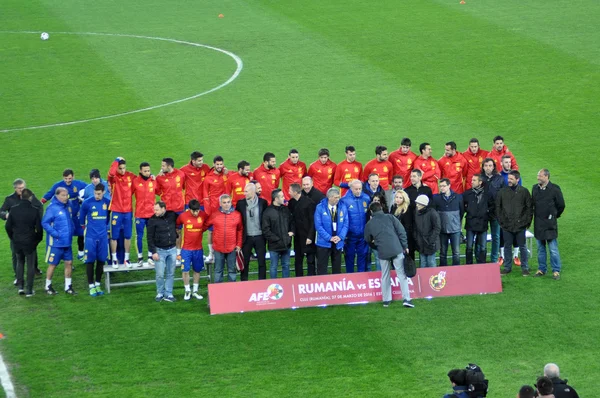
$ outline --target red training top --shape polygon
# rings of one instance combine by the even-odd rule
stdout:
[[[288,159],[279,165],[279,169],[282,181],[282,190],[284,194],[285,199],[288,200],[290,199],[289,188],[292,183],[297,183],[301,185],[302,178],[306,175],[307,171],[307,167],[305,163],[299,160],[295,165]]]
[[[174,168],[172,172],[156,176],[157,188],[157,194],[160,195],[161,200],[166,203],[166,209],[171,211],[178,212],[184,211],[185,206],[183,189],[185,181],[185,174],[181,171],[175,168]]]
[[[370,174],[377,174],[379,177],[379,183],[383,190],[387,190],[392,182],[393,172],[393,167],[392,163],[387,160],[379,162],[376,158],[367,163],[364,168],[363,172],[362,179],[365,183],[367,181]]]
[[[314,187],[318,190],[325,194],[326,194],[328,189],[330,189],[333,185],[333,178],[335,174],[337,166],[334,162],[328,159],[326,163],[322,164],[318,158],[310,166],[307,173],[313,180]]]
[[[118,173],[118,160],[114,160],[108,172],[108,182],[111,188],[111,202],[109,208],[110,211],[124,213],[132,212],[132,207],[133,183],[137,177],[134,173],[127,171],[122,175]]]
[[[208,217],[204,211],[200,211],[197,217],[194,217],[189,209],[188,210],[179,215],[176,222],[177,226],[183,226],[182,231],[181,249],[194,251],[203,249],[203,244],[202,239],[204,230],[206,230],[204,225]]]

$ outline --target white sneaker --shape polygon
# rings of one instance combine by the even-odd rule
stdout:
[[[144,265],[143,258],[138,258],[137,267],[143,267]]]
[[[124,264],[125,264],[127,268],[131,269],[133,266],[130,260],[124,260]]]
[[[203,298],[202,294],[201,296],[197,291],[195,291],[192,293],[195,299],[196,298],[198,300],[202,300]]]
[[[117,269],[119,268],[118,261],[113,260],[112,263],[112,267],[113,269]]]
[[[191,297],[192,292],[190,291],[185,291],[184,297],[184,301],[189,301]]]
[[[208,263],[212,263],[210,264],[214,263],[214,256],[211,252],[206,258],[205,262]]]
[[[153,259],[149,258],[147,262],[147,266],[152,267],[156,266],[155,265],[155,263]]]

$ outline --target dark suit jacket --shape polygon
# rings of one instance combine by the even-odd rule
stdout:
[[[12,241],[15,248],[22,249],[29,251],[34,250],[43,237],[43,232],[39,210],[34,207],[30,201],[22,199],[18,205],[11,207],[5,227],[8,235]]]

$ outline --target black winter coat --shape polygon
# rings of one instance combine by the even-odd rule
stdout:
[[[558,238],[558,227],[557,220],[562,214],[565,208],[565,204],[562,192],[558,185],[548,182],[546,188],[542,190],[537,184],[532,187],[532,199],[534,219],[534,235],[537,240],[553,240]]]
[[[494,202],[489,192],[482,190],[478,196],[472,188],[464,193],[463,197],[465,217],[465,229],[475,232],[486,232],[488,228],[488,221],[493,218],[494,210]]]
[[[268,251],[285,251],[291,247],[292,236],[289,236],[289,232],[294,232],[294,227],[292,215],[287,207],[282,205],[278,206],[270,205],[263,214],[262,219],[262,229],[263,235],[268,244]]]
[[[440,240],[441,224],[439,216],[436,210],[429,207],[429,206],[417,211],[415,218],[414,230],[415,238],[419,252],[424,255],[428,255],[435,254],[440,248]]]
[[[517,186],[515,190],[507,186],[500,190],[496,198],[496,213],[498,221],[502,229],[514,233],[527,229],[531,225],[533,213],[532,212],[532,202],[530,193],[525,187]]]
[[[247,238],[247,203],[246,199],[242,199],[237,202],[235,209],[242,215],[243,235],[243,243],[245,243]],[[259,197],[258,200],[258,215],[255,217],[259,217],[261,228],[262,230],[262,216],[264,212],[268,206],[268,202],[264,199]]]
[[[316,205],[308,196],[301,196],[298,200],[292,199],[288,202],[288,207],[293,217],[295,229],[295,238],[304,241],[309,239],[315,242],[315,237],[314,216]]]
[[[5,227],[8,235],[16,248],[28,251],[34,250],[41,241],[43,237],[43,231],[39,209],[35,208],[29,200],[20,200],[19,204],[10,208],[10,212]]]
[[[0,208],[0,219],[5,220],[7,215],[12,207],[18,205],[22,199],[17,195],[15,191],[14,193],[6,197],[5,200]],[[40,219],[43,218],[43,204],[33,195],[31,202],[33,207],[37,209],[40,215]]]
[[[177,235],[176,221],[178,217],[177,213],[170,211],[166,211],[164,215],[160,217],[154,215],[148,220],[147,227],[147,237],[148,251],[156,254],[157,248],[164,249],[175,247],[178,234]]]
[[[407,188],[405,190],[410,200],[406,218],[407,224],[403,224],[408,233],[415,230],[413,226],[416,212],[416,205],[415,201],[418,196],[422,194],[428,196],[431,204],[433,197],[431,188],[425,185],[421,185],[418,189],[413,184]]]

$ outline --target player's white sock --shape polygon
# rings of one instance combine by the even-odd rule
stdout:
[[[209,249],[209,255],[213,255],[214,254],[213,245],[211,244],[208,245]]]
[[[91,289],[95,287],[95,284],[89,284],[89,288]]]
[[[65,278],[65,290],[68,290],[72,283],[72,278]]]
[[[502,258],[504,258],[504,248],[500,248],[499,251],[499,256]]]
[[[152,257],[152,252],[148,251],[148,258],[151,259]]]
[[[179,249],[176,249],[178,257],[179,256],[181,255],[181,249],[177,248]]]
[[[193,286],[193,291],[196,292],[198,291],[199,285],[198,283],[194,283]]]
[[[112,261],[118,261],[117,257],[117,253],[112,253]]]
[[[78,255],[81,256],[82,256],[86,253],[83,251],[78,251]]]
[[[138,260],[142,260],[143,259],[143,255],[138,253],[137,258],[138,256]]]
[[[513,251],[513,257],[515,258],[519,256],[519,248],[514,248]]]
[[[125,261],[128,261],[130,258],[130,254],[131,253],[127,252],[125,254]]]
[[[189,285],[184,285],[185,291],[188,292],[190,291],[190,285],[188,284]]]
[[[46,283],[45,285],[46,289],[51,285],[52,281],[48,279],[46,279]]]
[[[101,285],[101,283],[99,282],[95,282],[94,286],[95,284],[95,287],[100,287]]]

